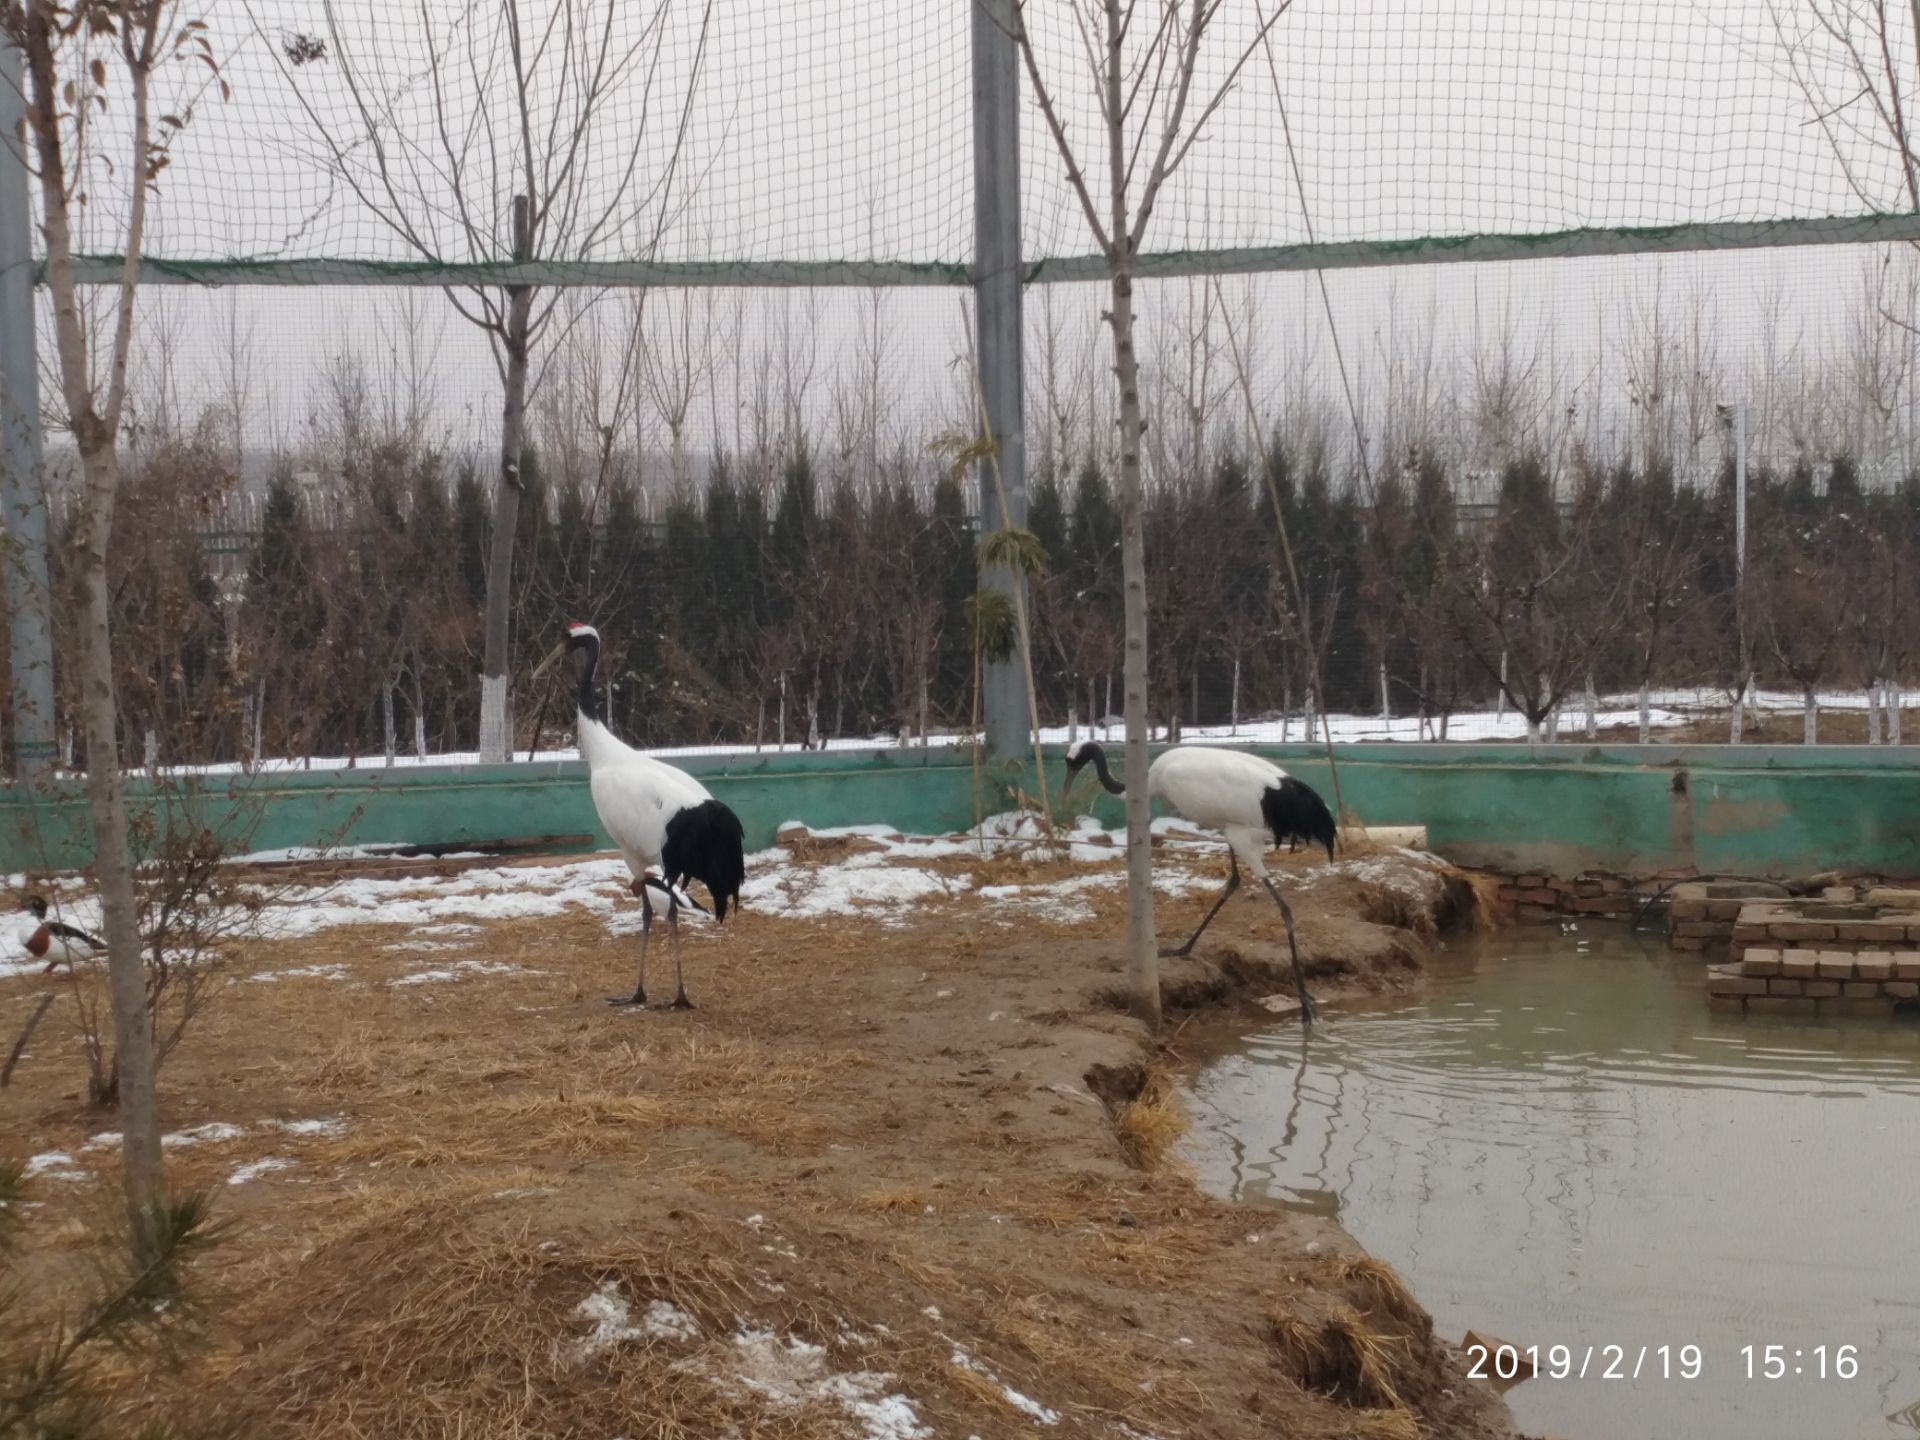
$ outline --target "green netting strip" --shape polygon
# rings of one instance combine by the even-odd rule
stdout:
[[[1137,258],[1136,273],[1145,278],[1629,255],[1816,245],[1920,242],[1920,211],[1852,217],[1576,229],[1540,234],[1496,234],[1147,253]],[[601,288],[966,286],[972,282],[969,266],[948,262],[805,261],[735,262],[546,261],[455,264],[334,259],[149,260],[142,265],[144,283],[205,285],[494,286],[524,285]],[[1106,260],[1096,254],[1031,261],[1026,280],[1031,284],[1097,281],[1107,274]],[[114,255],[76,256],[75,269],[82,284],[113,283],[119,279],[121,257]]]

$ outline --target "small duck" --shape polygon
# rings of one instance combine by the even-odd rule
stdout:
[[[39,895],[29,895],[20,904],[16,932],[27,953],[47,961],[44,973],[52,974],[59,964],[95,958],[104,954],[107,948],[105,942],[87,932],[59,921],[47,919],[47,901]]]

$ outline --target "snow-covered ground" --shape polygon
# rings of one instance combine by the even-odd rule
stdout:
[[[1181,733],[1185,741],[1251,744],[1324,743],[1330,731],[1335,744],[1434,741],[1441,738],[1439,717],[1338,714],[1314,719],[1310,733],[1303,715],[1264,716],[1233,725],[1188,726]],[[1650,691],[1650,726],[1656,732],[1727,714],[1730,703],[1726,692],[1694,687]],[[266,773],[390,768],[383,756],[268,758],[253,768],[239,762],[162,768],[162,775],[211,775],[243,773],[251,768]],[[1526,721],[1509,707],[1454,712],[1446,720],[1447,741],[1525,740]],[[801,743],[702,745],[662,748],[648,752],[664,756],[721,756],[751,754],[805,753]],[[1593,720],[1597,729],[1638,726],[1638,694],[1612,693],[1598,696]],[[884,733],[826,740],[823,747],[834,752],[919,746],[919,740]],[[1054,746],[1088,734],[1111,741],[1121,734],[1116,716],[1096,726],[1043,726],[1041,741]],[[1795,691],[1757,691],[1748,704],[1762,712],[1798,715],[1804,699]],[[423,757],[396,755],[391,768],[475,765],[479,760],[476,752],[451,752]],[[1560,735],[1563,740],[1579,739],[1588,724],[1584,697],[1575,693],[1561,706]],[[1870,708],[1865,691],[1820,692],[1816,703],[1821,711],[1864,712]],[[579,760],[576,748],[538,750],[529,762],[524,752],[516,752],[516,763],[561,764]],[[970,735],[950,732],[931,734],[925,743],[933,749],[969,744]],[[1920,703],[1920,692],[1899,692],[1902,709]]]
[[[753,913],[791,919],[845,919],[860,924],[904,925],[941,901],[974,896],[1008,924],[1039,917],[1072,924],[1094,917],[1093,895],[1122,888],[1124,872],[1112,862],[1053,879],[980,884],[964,869],[929,862],[974,857],[1062,858],[1086,866],[1118,861],[1124,853],[1124,830],[1083,816],[1054,841],[1044,836],[1036,816],[1024,812],[993,816],[968,833],[912,837],[878,825],[808,831],[810,842],[772,847],[749,856],[742,905]],[[467,954],[485,923],[547,916],[572,907],[600,916],[614,934],[637,930],[642,914],[628,893],[629,875],[620,858],[598,856],[552,863],[468,868],[446,876],[396,877],[353,875],[316,887],[276,886],[258,918],[257,933],[264,942],[293,940],[345,926],[385,926],[400,932],[392,942],[370,946],[370,953],[398,955],[418,968],[386,983],[408,987],[458,983],[469,978],[525,970]],[[1163,844],[1156,858],[1155,888],[1168,896],[1212,889],[1223,879],[1220,842],[1173,817],[1152,822]],[[353,981],[351,965],[332,963],[261,970],[248,977],[254,982]],[[70,923],[96,929],[101,924],[97,899],[73,887],[61,887],[59,914]],[[10,930],[0,951],[0,977],[38,969]],[[1341,860],[1339,868],[1378,866],[1378,859]],[[690,931],[710,923],[704,915],[692,914]]]

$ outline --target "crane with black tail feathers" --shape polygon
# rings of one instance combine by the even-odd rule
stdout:
[[[1320,796],[1310,787],[1273,764],[1245,752],[1197,746],[1178,746],[1165,751],[1151,763],[1148,774],[1149,797],[1163,800],[1174,813],[1193,824],[1222,832],[1229,848],[1230,876],[1223,892],[1185,944],[1160,950],[1162,958],[1186,956],[1240,884],[1242,863],[1266,889],[1280,909],[1286,931],[1304,1028],[1312,1025],[1317,1013],[1307,989],[1296,941],[1293,916],[1264,863],[1269,838],[1275,847],[1294,839],[1325,845],[1330,864],[1335,854],[1336,821]],[[1069,787],[1082,767],[1092,764],[1104,789],[1115,795],[1125,794],[1125,786],[1112,775],[1102,745],[1084,739],[1067,747],[1066,783]]]
[[[625,745],[613,735],[599,715],[593,682],[601,640],[593,626],[573,622],[567,628],[567,639],[542,663],[538,675],[566,652],[581,654],[576,728],[578,748],[589,769],[591,795],[602,825],[621,851],[633,879],[629,890],[643,903],[639,971],[632,996],[610,997],[610,1004],[646,1006],[646,960],[656,899],[664,904],[675,962],[677,994],[670,1008],[693,1009],[684,986],[678,916],[681,909],[702,909],[683,888],[691,880],[699,880],[711,894],[714,922],[724,922],[730,905],[736,906],[745,877],[743,828],[737,815],[690,775]],[[656,865],[662,872],[658,879],[648,873]]]

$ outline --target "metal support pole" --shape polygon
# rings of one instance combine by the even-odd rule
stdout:
[[[54,696],[48,556],[48,517],[38,383],[29,173],[20,147],[24,114],[24,70],[19,50],[0,42],[0,520],[7,538],[1,559],[9,618],[13,731],[12,774],[17,784],[32,784],[48,775],[54,763]]]
[[[972,56],[974,123],[975,225],[974,294],[977,362],[986,418],[997,445],[997,466],[991,457],[978,467],[983,534],[999,529],[1003,522],[1000,490],[1004,487],[1008,521],[1020,528],[1027,523],[1027,494],[1024,449],[1023,311],[1019,187],[1019,54],[1012,33],[1015,0],[973,0]],[[983,678],[986,749],[994,760],[1015,760],[1030,755],[1029,708],[1024,668],[1018,658],[987,664]],[[1003,568],[982,575],[982,586],[1011,596],[1024,579]]]
[[[1746,420],[1746,406],[1742,404],[1733,408],[1733,424],[1735,480],[1736,572],[1743,586],[1746,554],[1747,473]]]

